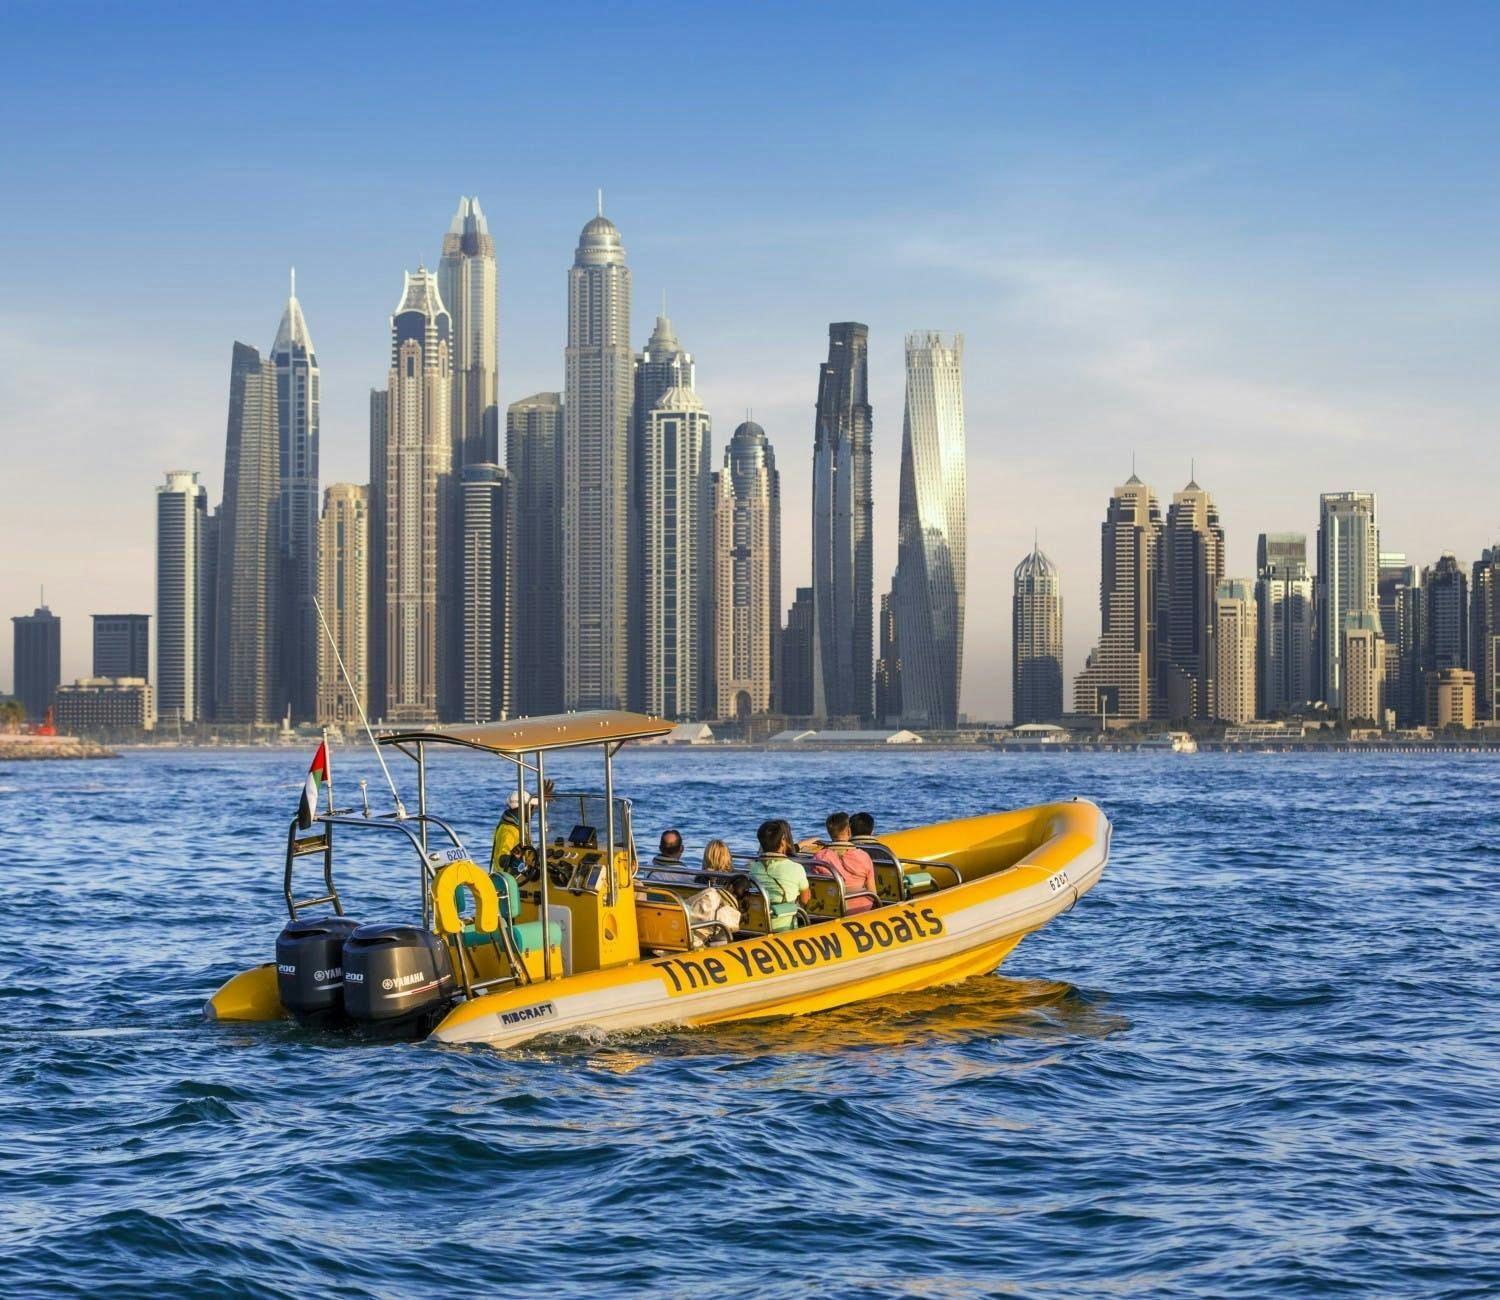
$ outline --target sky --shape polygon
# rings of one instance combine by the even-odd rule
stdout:
[[[382,6],[44,5],[12,0],[0,12],[7,67],[0,100],[0,610],[21,615],[45,599],[63,621],[63,680],[90,672],[90,613],[154,611],[154,491],[167,469],[196,469],[219,501],[232,342],[270,346],[292,267],[322,369],[322,481],[368,479],[368,389],[384,383],[390,318],[406,269],[434,265],[459,195],[478,195],[498,245],[501,403],[562,386],[567,267],[598,188],[623,237],[634,284],[633,337],[643,344],[663,294],[715,423],[716,457],[747,408],[768,431],[782,476],[784,600],[809,579],[812,408],[830,320],[870,325],[877,594],[887,589],[894,562],[906,332],[931,329],[964,333],[969,485],[969,581],[962,709],[976,718],[1009,718],[1011,571],[1036,538],[1062,570],[1068,684],[1098,635],[1099,529],[1111,490],[1135,468],[1166,504],[1191,474],[1216,497],[1228,538],[1228,574],[1252,577],[1259,531],[1315,532],[1320,491],[1375,490],[1383,547],[1429,564],[1447,549],[1469,563],[1500,538],[1500,78],[1500,10],[1493,5],[885,4]],[[0,636],[0,690],[11,685],[11,638]]]

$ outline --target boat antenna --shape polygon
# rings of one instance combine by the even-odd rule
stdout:
[[[313,602],[324,633],[327,638],[346,686],[358,712],[362,724],[391,791],[398,819],[406,819],[407,813],[385,761],[381,750],[375,739],[359,695],[354,689],[337,644],[333,637],[320,603],[314,595]]]

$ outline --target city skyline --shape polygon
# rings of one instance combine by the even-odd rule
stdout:
[[[807,369],[831,320],[869,323],[877,590],[895,566],[902,335],[918,327],[963,330],[969,341],[970,498],[1012,491],[1021,508],[971,517],[971,554],[1009,569],[1041,526],[1073,611],[1096,605],[1098,500],[1137,452],[1141,474],[1164,489],[1185,480],[1193,454],[1226,522],[1228,575],[1250,576],[1260,531],[1316,532],[1318,492],[1354,483],[1380,496],[1382,544],[1426,567],[1448,549],[1470,566],[1500,533],[1489,491],[1494,410],[1481,376],[1495,335],[1494,199],[1469,185],[1472,157],[1488,148],[1491,114],[1454,110],[1449,85],[1486,98],[1459,18],[1438,34],[1392,16],[1364,24],[1357,49],[1336,31],[1240,17],[1241,54],[1193,73],[1186,34],[1171,54],[1193,74],[1175,84],[1170,130],[1160,106],[1140,99],[1125,123],[1106,105],[1162,73],[1161,54],[1114,69],[1102,57],[1122,27],[1106,14],[1066,52],[1044,19],[991,18],[974,10],[954,21],[994,33],[995,88],[981,90],[965,53],[939,55],[912,24],[852,30],[854,54],[909,44],[912,76],[899,92],[860,88],[843,123],[838,184],[793,144],[820,103],[797,91],[756,117],[760,135],[716,112],[683,139],[719,144],[665,186],[574,134],[626,80],[616,71],[525,137],[496,134],[493,159],[476,161],[471,143],[426,142],[397,195],[388,184],[389,158],[418,137],[380,108],[357,131],[339,103],[371,49],[318,28],[308,35],[331,69],[312,97],[267,95],[271,119],[312,123],[302,162],[282,158],[266,195],[236,192],[228,228],[173,224],[173,255],[143,309],[150,328],[133,331],[139,260],[169,226],[167,204],[220,202],[225,182],[200,163],[222,144],[226,104],[251,75],[232,59],[196,123],[183,120],[181,95],[208,80],[193,69],[135,104],[129,136],[79,100],[74,115],[42,115],[36,131],[5,142],[18,240],[89,240],[90,278],[64,264],[27,312],[4,316],[6,432],[23,469],[0,528],[13,564],[0,583],[13,614],[30,608],[42,581],[64,623],[63,678],[88,674],[88,614],[110,608],[153,609],[149,487],[167,467],[192,467],[219,500],[225,351],[236,336],[259,343],[291,264],[317,334],[323,379],[321,482],[365,481],[365,392],[379,382],[393,268],[436,262],[457,194],[479,194],[497,243],[502,301],[500,403],[562,387],[557,273],[598,184],[627,237],[641,301],[654,303],[664,287],[704,369],[700,392],[709,409],[754,412],[782,454],[784,594],[808,583]],[[970,584],[963,708],[976,716],[1009,716],[1010,593]],[[12,94],[22,106],[43,104],[66,44],[38,32]],[[146,58],[141,36],[106,14],[87,56],[124,72]],[[950,87],[953,142],[932,141],[933,114],[912,108],[914,86]],[[75,502],[115,545],[55,536],[48,519]],[[1083,616],[1067,623],[1066,672],[1073,677],[1097,629]],[[781,50],[777,87],[790,90],[811,63],[810,53]],[[565,34],[545,22],[520,37],[524,49],[561,48]],[[1386,151],[1418,132],[1446,140],[1399,163]],[[165,336],[174,358],[171,386],[144,380]],[[714,18],[713,32],[743,37],[736,62],[764,45],[730,19]],[[688,75],[711,82],[729,57],[714,49]],[[1096,95],[1070,110],[1065,94],[1102,71]],[[290,84],[290,69],[256,67],[268,88]],[[505,96],[535,95],[535,75],[524,69]],[[166,51],[204,33],[192,23],[166,39]],[[991,232],[977,251],[965,242],[976,218]],[[85,119],[94,144],[77,155],[71,142]],[[1043,70],[1055,72],[1059,94],[1037,95]],[[17,284],[41,286],[40,269],[21,266]],[[652,28],[669,52],[687,37]],[[143,187],[139,138],[153,141]],[[629,331],[638,348],[650,322],[638,316]],[[883,160],[917,138],[898,170]],[[10,682],[9,646],[0,651],[0,685]],[[1254,190],[1254,231],[1238,223]],[[1300,130],[1266,133],[1267,114]],[[72,179],[45,157],[72,156]]]

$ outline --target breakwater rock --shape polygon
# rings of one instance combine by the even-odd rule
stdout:
[[[117,758],[118,754],[103,745],[69,736],[0,735],[0,761]]]

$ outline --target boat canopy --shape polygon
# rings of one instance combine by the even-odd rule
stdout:
[[[379,744],[403,746],[412,743],[444,743],[515,757],[525,753],[553,750],[663,736],[672,732],[675,724],[647,715],[617,710],[592,710],[525,718],[482,724],[394,730],[379,735]]]

